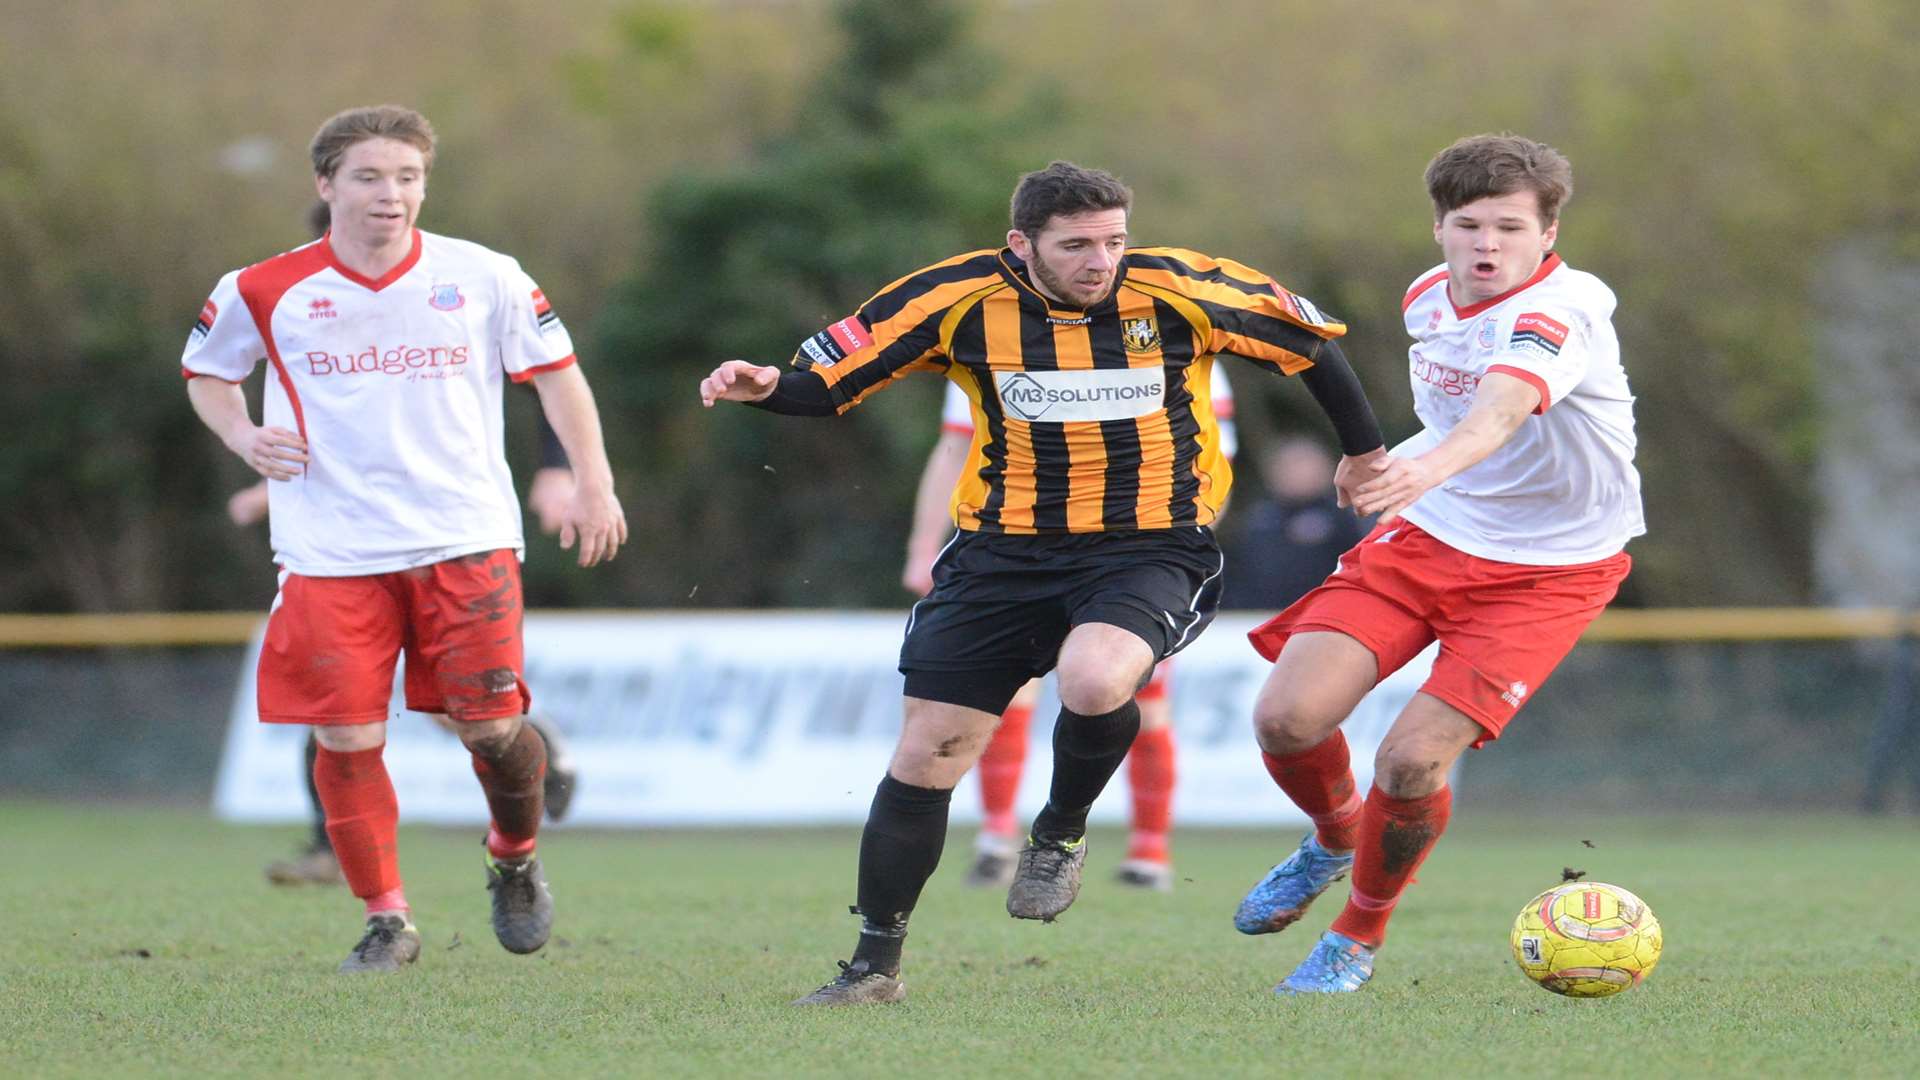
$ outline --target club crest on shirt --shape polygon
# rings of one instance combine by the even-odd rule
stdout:
[[[1155,317],[1150,315],[1145,317],[1122,319],[1122,336],[1126,351],[1137,353],[1145,353],[1161,348],[1161,338]]]
[[[434,284],[431,289],[429,305],[439,311],[453,311],[462,308],[466,301],[457,284]]]
[[[1492,350],[1497,342],[1497,328],[1494,319],[1490,318],[1480,324],[1477,336],[1477,345],[1484,350]]]

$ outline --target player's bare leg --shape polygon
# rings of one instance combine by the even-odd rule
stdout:
[[[1235,915],[1236,929],[1249,934],[1278,932],[1299,919],[1315,899],[1350,871],[1363,802],[1355,789],[1345,740],[1338,727],[1378,681],[1378,664],[1372,652],[1354,638],[1336,632],[1308,631],[1289,636],[1255,704],[1254,727],[1265,765],[1278,786],[1315,822],[1315,828],[1288,858],[1272,868],[1246,895]]]
[[[553,900],[535,846],[542,810],[545,743],[522,716],[458,723],[461,741],[472,753],[473,767],[487,798],[491,820],[485,843],[487,854],[487,886],[492,896],[492,923],[498,940],[511,952],[525,954],[539,950],[549,940],[554,914]]]
[[[905,998],[906,986],[900,977],[901,955],[909,917],[928,878],[937,867],[946,836],[947,815],[953,789],[980,756],[1000,718],[997,713],[908,696],[902,732],[887,771],[877,789],[862,836],[856,913],[862,915],[862,929],[851,962],[841,962],[841,974],[794,1005],[837,1005],[898,1002]]]
[[[325,813],[328,833],[350,888],[365,904],[367,919],[364,935],[339,968],[344,973],[396,971],[417,959],[420,949],[419,933],[412,925],[398,870],[397,853],[397,800],[382,757],[385,741],[385,723],[314,727],[317,744],[315,779]]]
[[[1077,899],[1086,856],[1086,819],[1092,805],[1122,762],[1140,730],[1140,709],[1132,697],[1146,679],[1155,660],[1152,648],[1133,632],[1110,624],[1091,622],[1074,627],[1062,645],[1056,669],[1062,711],[1054,730],[1054,763],[1048,803],[1035,819],[1008,895],[1007,910],[1013,917],[1052,921]]]

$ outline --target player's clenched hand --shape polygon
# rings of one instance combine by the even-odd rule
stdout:
[[[588,567],[613,559],[619,547],[627,541],[628,533],[624,512],[610,485],[577,484],[560,526],[560,545],[563,550],[571,550],[577,538],[579,542],[578,565]]]
[[[298,433],[277,427],[255,427],[249,423],[240,426],[226,441],[228,448],[259,474],[273,480],[291,480],[309,460],[306,442]]]
[[[1374,478],[1391,460],[1385,448],[1381,447],[1363,454],[1343,456],[1336,466],[1334,479],[1337,505],[1342,508],[1354,506],[1358,490],[1361,485]]]
[[[1439,482],[1440,478],[1430,467],[1417,458],[1387,457],[1377,469],[1377,475],[1359,486],[1353,496],[1353,507],[1362,515],[1379,515],[1378,522],[1383,524],[1393,521],[1402,511]]]
[[[777,367],[755,365],[744,361],[732,360],[723,363],[701,382],[700,390],[703,406],[710,408],[720,400],[751,402],[763,400],[772,393],[780,377],[780,371]]]
[[[555,535],[563,525],[575,493],[574,479],[570,468],[544,467],[535,472],[529,489],[527,501],[529,508],[535,512],[542,534]]]

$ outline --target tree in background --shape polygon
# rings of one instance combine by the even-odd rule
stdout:
[[[653,253],[606,305],[593,348],[607,372],[598,385],[625,468],[645,486],[626,494],[640,527],[621,585],[621,601],[656,605],[718,605],[895,605],[902,601],[895,584],[918,465],[937,431],[938,383],[932,378],[912,380],[832,424],[806,424],[775,416],[707,414],[697,406],[696,382],[721,358],[783,363],[803,337],[849,312],[888,282],[937,258],[1003,243],[1009,194],[1017,175],[1047,162],[1036,135],[1062,111],[1044,92],[1000,78],[994,60],[971,39],[967,6],[947,0],[848,0],[837,8],[840,48],[815,50],[821,73],[788,131],[767,139],[744,160],[728,168],[687,172],[669,181],[652,202]],[[793,483],[792,473],[817,475],[817,482]]]

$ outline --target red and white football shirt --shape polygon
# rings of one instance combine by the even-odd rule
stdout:
[[[1483,460],[1426,493],[1404,512],[1404,517],[1450,547],[1488,560],[1535,565],[1571,565],[1597,561],[1621,551],[1628,540],[1645,532],[1638,473],[1633,464],[1636,441],[1631,394],[1610,319],[1617,302],[1611,290],[1595,276],[1572,269],[1551,253],[1531,278],[1506,294],[1463,308],[1451,303],[1444,264],[1420,277],[1409,291],[1403,306],[1406,328],[1414,340],[1409,355],[1414,402],[1425,429],[1391,451],[1397,456],[1417,455],[1435,447],[1467,414],[1482,376],[1497,371],[1527,381],[1541,393],[1541,404],[1510,440]]]
[[[521,517],[503,447],[503,388],[507,377],[519,382],[575,362],[570,336],[533,281],[513,259],[472,243],[416,231],[411,253],[379,281],[368,279],[338,263],[326,238],[222,277],[189,337],[182,359],[183,374],[241,382],[264,357],[272,366],[264,393],[264,424],[297,430],[306,438],[311,461],[299,476],[269,485],[271,540],[278,564],[306,576],[364,576],[424,565],[479,551],[523,547]]]

